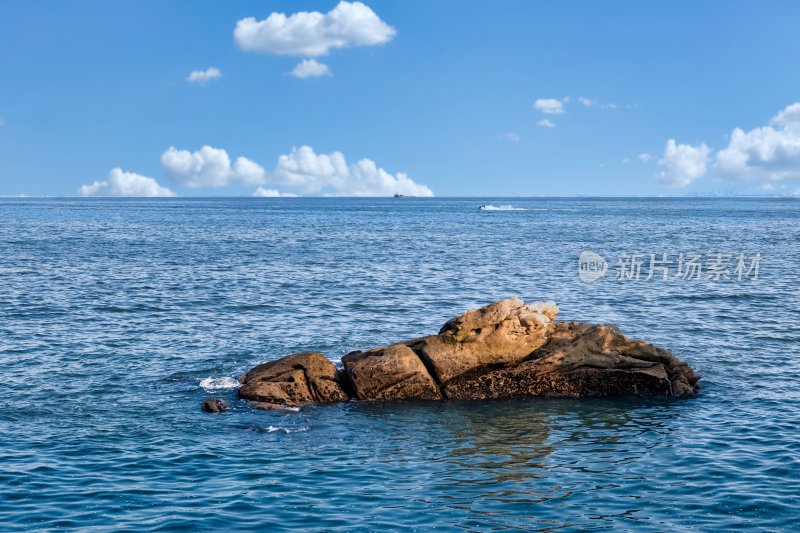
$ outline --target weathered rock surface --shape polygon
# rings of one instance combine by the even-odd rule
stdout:
[[[460,376],[445,384],[444,391],[448,398],[477,399],[511,397],[581,397],[623,395],[655,395],[680,397],[694,395],[699,378],[689,366],[679,360],[668,351],[645,342],[628,339],[615,326],[572,323],[557,323],[547,344],[518,365]]]
[[[334,364],[323,355],[315,352],[305,352],[288,355],[278,360],[258,365],[240,379],[242,385],[239,390],[239,395],[245,399],[269,404],[288,405],[298,405],[308,403],[322,403],[346,401],[348,396],[343,387],[342,377]]]
[[[512,364],[520,361],[545,344],[559,310],[553,302],[539,302],[525,305],[518,297],[498,302],[477,310],[470,311],[447,322],[437,335],[414,340],[407,343],[426,363],[432,370],[439,383],[445,383],[458,376],[483,367]]]
[[[440,388],[431,376],[417,354],[405,344],[396,344],[363,352],[351,352],[342,359],[346,373],[351,382],[356,398],[363,400],[408,399],[427,399],[434,400],[442,398]]]
[[[437,334],[366,351],[351,352],[342,359],[345,368],[341,371],[321,354],[310,352],[291,355],[256,367],[241,378],[240,397],[271,407],[344,401],[352,397],[359,400],[444,399],[480,399],[514,397],[581,397],[625,395],[684,397],[696,394],[700,376],[668,351],[643,341],[628,339],[615,326],[554,322],[559,309],[551,302],[526,304],[515,297],[466,313],[447,322]]]

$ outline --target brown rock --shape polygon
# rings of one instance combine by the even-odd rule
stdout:
[[[241,378],[240,396],[265,409],[284,408],[301,404],[345,401],[350,395],[362,400],[428,399],[437,401],[443,397],[465,399],[544,396],[549,397],[583,397],[633,394],[684,397],[696,394],[700,377],[668,351],[643,341],[629,339],[613,326],[554,322],[559,309],[551,302],[527,304],[514,298],[466,313],[446,323],[438,334],[361,352],[352,352],[343,357],[344,371],[338,371],[333,363],[319,353],[300,353],[258,366]]]
[[[201,407],[204,412],[222,412],[226,411],[228,407],[227,402],[221,399],[212,398],[208,398],[202,402]]]
[[[281,405],[297,405],[307,403],[321,403],[346,401],[348,396],[342,385],[342,379],[335,365],[323,355],[315,352],[305,352],[288,355],[278,360],[258,365],[240,379],[242,385],[239,390],[239,394],[243,399]]]
[[[580,397],[634,394],[683,397],[696,394],[700,377],[668,351],[645,342],[628,339],[614,326],[572,323],[557,323],[551,334],[551,340],[528,359],[511,368],[499,368],[484,372],[476,371],[458,377],[443,385],[446,395],[451,398],[471,399],[542,396],[553,397]]]
[[[363,400],[426,399],[437,400],[442,398],[439,388],[416,353],[404,344],[397,344],[364,352],[351,352],[342,359],[349,379],[358,399]]]
[[[439,383],[445,383],[459,375],[487,366],[510,365],[521,361],[546,342],[559,308],[552,302],[539,302],[525,305],[518,297],[498,302],[477,310],[470,311],[447,322],[436,336],[425,337],[406,342],[425,362],[427,367],[431,369]]]

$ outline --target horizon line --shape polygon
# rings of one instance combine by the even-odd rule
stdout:
[[[563,195],[511,196],[470,195],[460,196],[405,196],[401,197],[383,196],[286,196],[261,197],[244,195],[233,195],[205,196],[201,195],[189,196],[113,196],[47,195],[0,195],[0,200],[15,199],[19,200],[30,199],[59,199],[82,200],[164,200],[209,199],[237,199],[266,200],[339,199],[388,199],[400,201],[407,200],[470,199],[572,199],[580,198],[587,199],[611,199],[618,198],[641,199],[674,199],[749,198],[800,198],[799,194],[728,194],[706,193],[688,193],[681,195],[599,195],[585,194]]]

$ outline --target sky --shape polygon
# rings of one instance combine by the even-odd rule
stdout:
[[[800,1],[613,2],[500,0],[485,2],[403,0],[354,2],[321,1],[101,0],[3,0],[0,4],[0,196],[389,196],[395,193],[418,196],[682,196],[688,194],[800,194]]]

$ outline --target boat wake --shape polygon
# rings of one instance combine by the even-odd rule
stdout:
[[[490,211],[526,211],[529,209],[523,208],[515,207],[511,205],[502,205],[498,206],[490,205],[481,205],[479,210]]]

